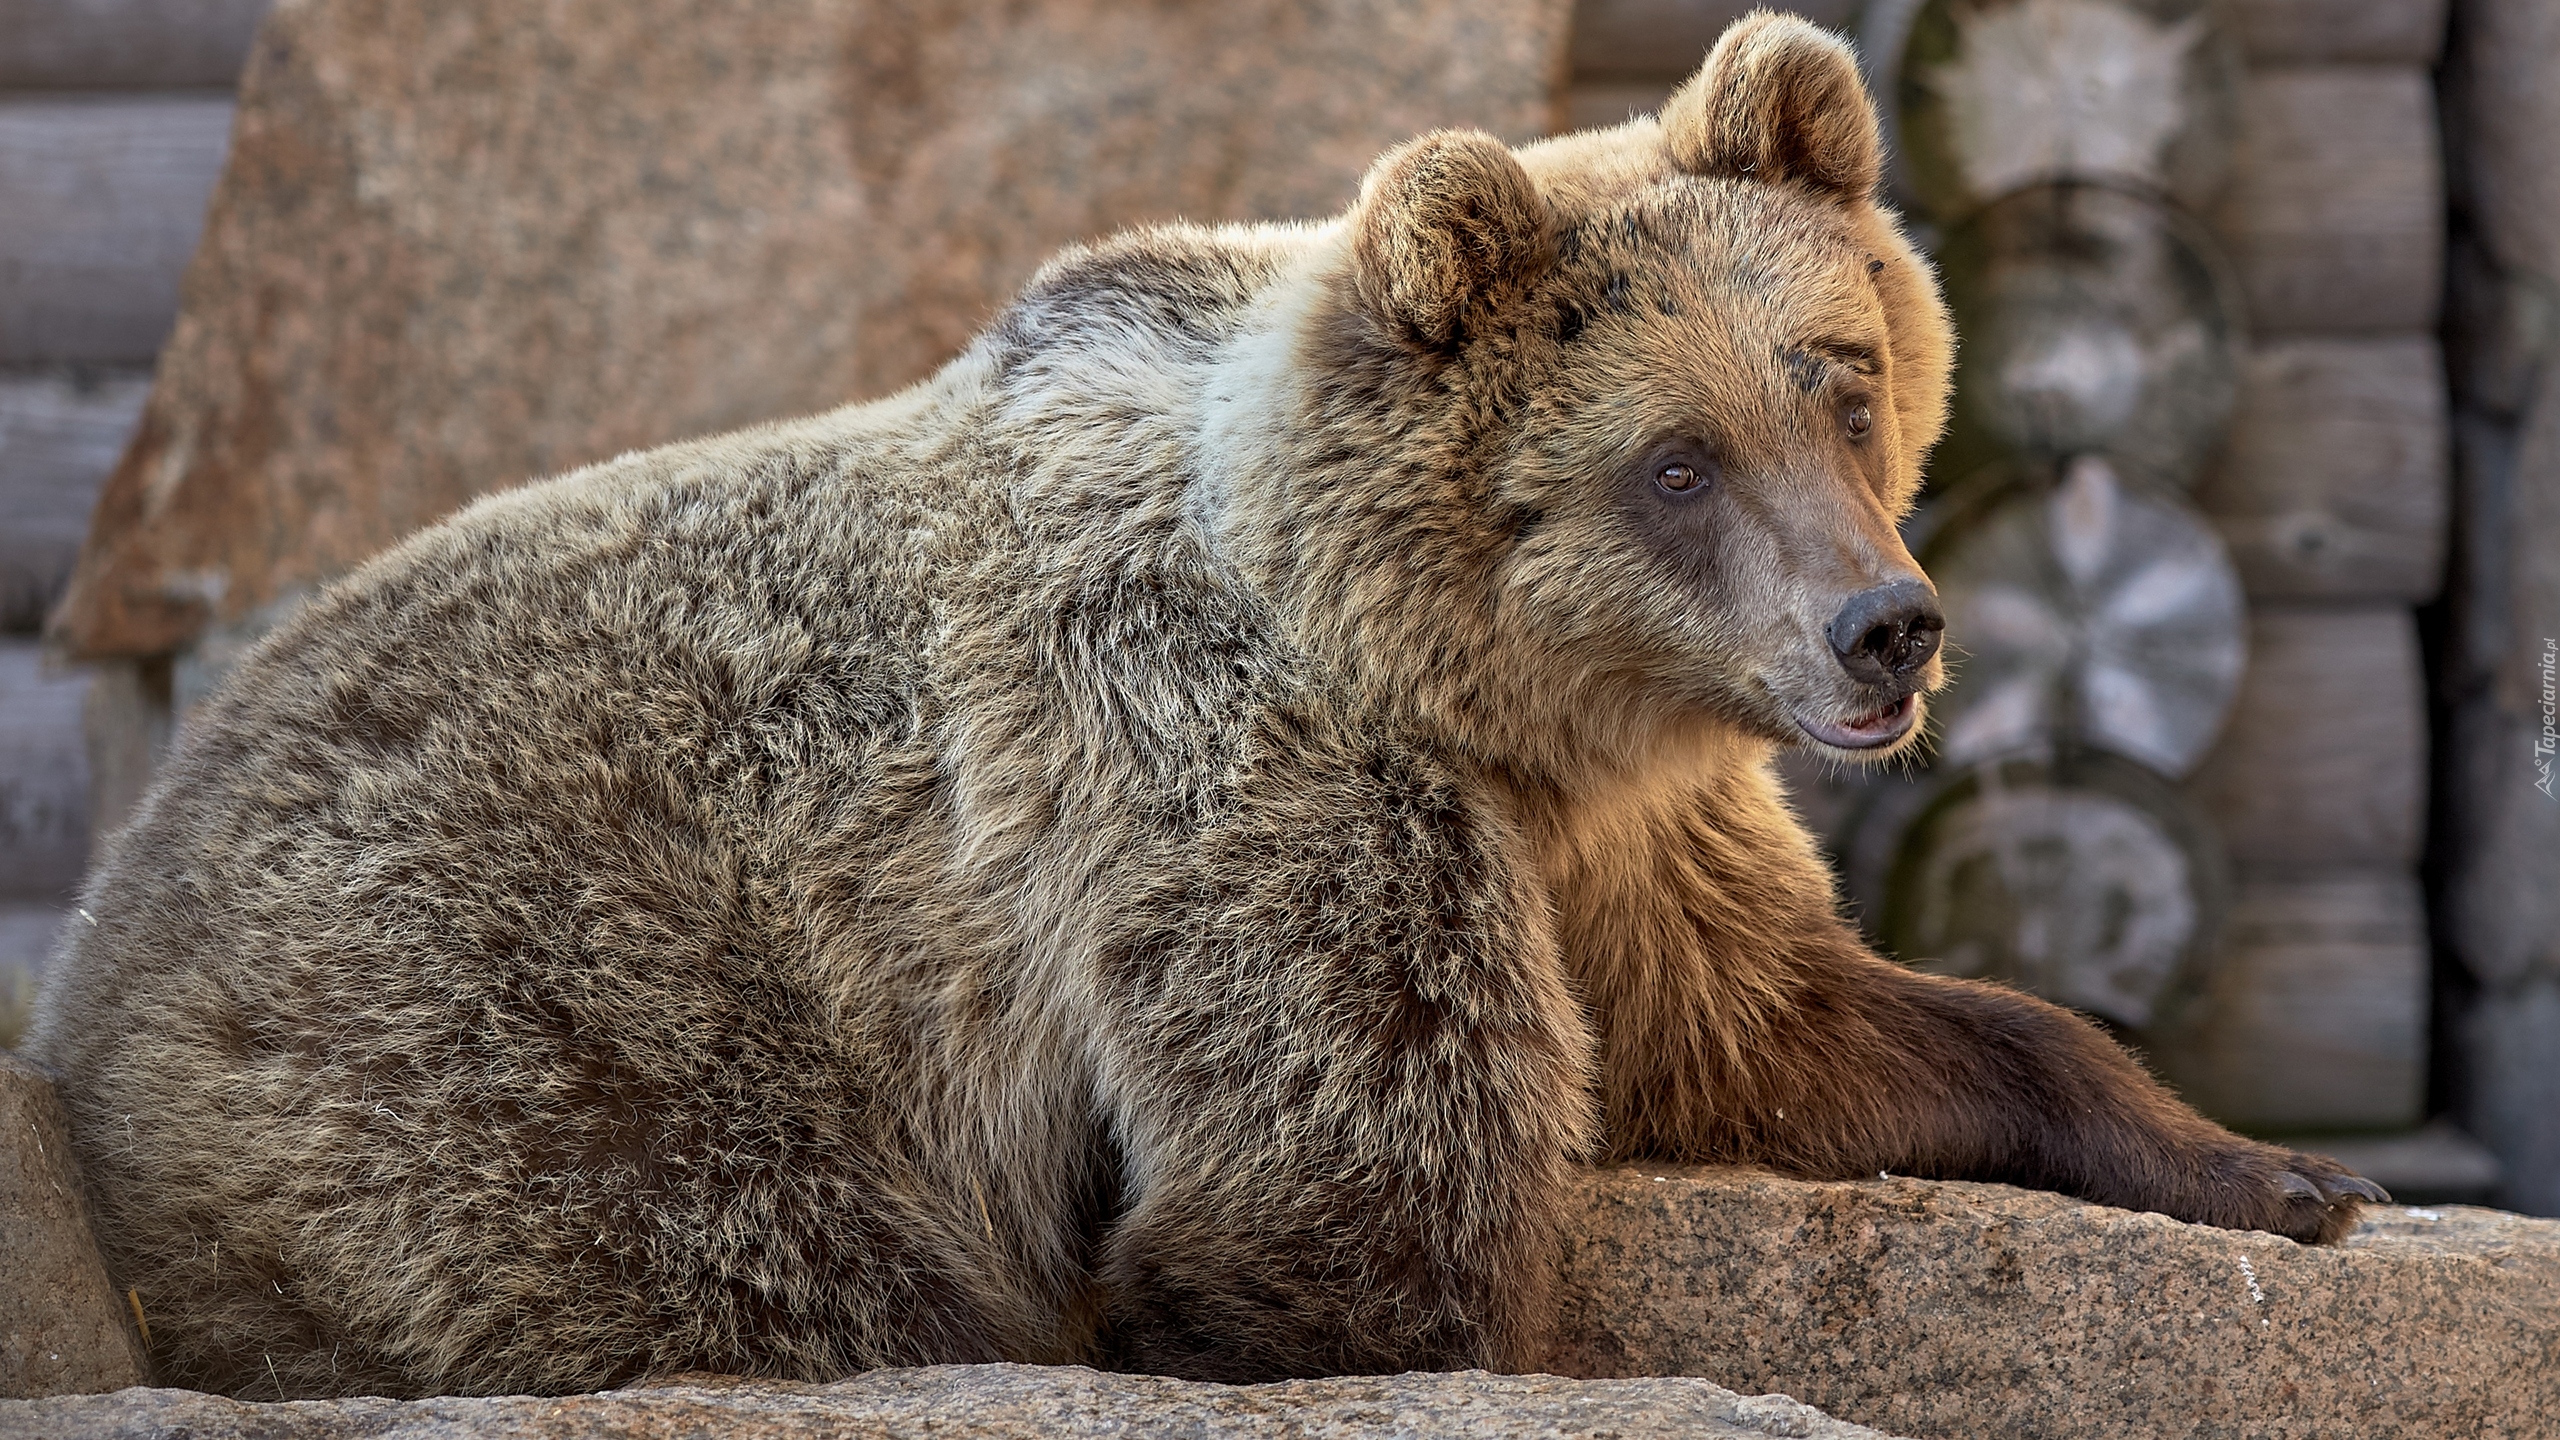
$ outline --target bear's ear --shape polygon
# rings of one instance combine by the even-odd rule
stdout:
[[[1549,207],[1508,147],[1482,131],[1455,130],[1430,133],[1387,153],[1367,173],[1355,211],[1354,278],[1359,298],[1374,314],[1434,347],[1449,347],[1465,336],[1472,315],[1490,314],[1547,266],[1552,243]]]
[[[1668,100],[1659,118],[1672,164],[1689,174],[1778,181],[1792,179],[1851,200],[1871,197],[1881,173],[1880,126],[1849,47],[1830,33],[1798,17],[1756,11],[1727,27],[1699,71]]]

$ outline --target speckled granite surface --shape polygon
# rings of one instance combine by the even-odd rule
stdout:
[[[1933,1440],[1967,1437],[2500,1437],[2547,1440],[2560,1405],[2560,1222],[2463,1207],[2379,1207],[2345,1244],[2315,1248],[1998,1186],[1898,1180],[1809,1184],[1750,1171],[1650,1167],[1592,1172],[1588,1208],[1567,1252],[1556,1371],[1582,1377],[1698,1376],[1595,1384],[1552,1377],[1412,1376],[1236,1388],[1010,1365],[879,1372],[831,1387],[711,1379],[583,1398],[253,1404],[168,1389],[0,1403],[0,1439],[171,1435],[316,1440],[345,1436],[1042,1435],[1865,1435],[1856,1425]],[[20,1393],[126,1383],[135,1363],[75,1210],[47,1201],[40,1185],[0,1199],[0,1308],[16,1346],[47,1316],[67,1363],[9,1379]],[[0,1067],[30,1124],[12,1143],[27,1175],[43,1180],[41,1123],[52,1107],[40,1077]],[[1846,1426],[1773,1394],[1818,1404]]]
[[[57,631],[89,655],[160,654],[327,576],[483,492],[639,447],[885,393],[927,372],[978,330],[1037,263],[1062,244],[1149,220],[1320,217],[1348,202],[1366,165],[1385,147],[1438,125],[1477,125],[1516,140],[1545,131],[1562,68],[1569,0],[1234,0],[1178,6],[1087,0],[558,0],[532,9],[496,0],[286,0],[261,32],[243,82],[234,142],[137,442],[109,483]]]
[[[1244,1388],[1063,1368],[987,1365],[882,1371],[830,1386],[709,1381],[552,1399],[353,1400],[256,1405],[183,1391],[134,1389],[108,1395],[0,1404],[0,1434],[84,1440],[181,1434],[207,1440],[441,1440],[500,1435],[517,1440],[623,1440],[716,1436],[724,1440],[960,1436],[999,1440],[1046,1440],[1050,1437],[1283,1437],[1324,1440],[1395,1436],[1429,1440],[1562,1440],[1566,1437],[1693,1437],[1697,1440],[1882,1440],[1875,1431],[1839,1422],[1782,1396],[1742,1397],[1700,1380],[1580,1381],[1467,1373],[1307,1381]]]
[[[95,1244],[65,1121],[42,1074],[7,1051],[0,1051],[0,1396],[30,1396],[128,1386],[144,1380],[147,1372]]]
[[[2212,1229],[2001,1186],[1896,1180],[1815,1184],[1750,1172],[1655,1168],[1602,1171],[1567,1263],[1566,1341],[1552,1368],[1582,1375],[1699,1374],[1746,1392],[1783,1391],[1858,1423],[1925,1437],[2303,1437],[2498,1436],[2548,1440],[2560,1423],[2560,1223],[2465,1207],[2375,1207],[2346,1243],[2314,1249],[2273,1235]]]

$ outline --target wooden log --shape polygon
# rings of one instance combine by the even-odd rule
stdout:
[[[2244,360],[2241,399],[2222,452],[2198,486],[2197,499],[2222,533],[2250,595],[2267,598],[2426,601],[2441,583],[2450,493],[2450,439],[2443,357],[2434,337],[2416,334],[2383,338],[2303,337],[2259,345]]]
[[[2222,0],[2221,17],[2253,63],[2342,62],[2396,64],[2432,68],[2440,55],[2446,30],[2448,0],[2266,0]]]
[[[2020,475],[1978,501],[1961,490],[1939,502],[1955,513],[1934,522],[1920,554],[1945,603],[1953,681],[1931,704],[1941,762],[1966,766],[2064,739],[2129,757],[2166,776],[2184,775],[2204,755],[2230,710],[2245,660],[2243,591],[2211,526],[2173,495],[2126,486],[2102,458],[2081,455],[2055,481]]]
[[[36,991],[67,908],[57,902],[0,900],[0,1051],[18,1047],[30,1023]]]
[[[32,632],[67,579],[100,487],[131,434],[150,386],[147,371],[121,370],[103,373],[37,372],[0,376],[0,632]]]
[[[2239,297],[2203,228],[2177,209],[2114,186],[2072,183],[2035,186],[2006,196],[1949,233],[1938,251],[1948,298],[1964,343],[1950,432],[1933,467],[1940,479],[1956,480],[1994,462],[2047,464],[2081,453],[2102,452],[2129,477],[2169,487],[2190,486],[2220,440],[2235,398],[2241,354]]]
[[[29,974],[42,971],[68,907],[55,901],[0,898],[0,969],[14,962]],[[0,998],[0,1006],[6,1006],[6,998]]]
[[[2242,92],[2240,134],[2232,176],[2211,219],[2241,280],[2252,324],[2257,332],[2432,331],[2443,284],[2444,201],[2432,80],[2415,66],[2306,66],[2251,70]]]
[[[179,280],[204,223],[206,206],[228,144],[233,105],[226,97],[17,99],[0,101],[0,362],[149,362],[164,339],[176,313]]]
[[[2462,138],[2453,155],[2469,224],[2457,277],[2461,325],[2447,327],[2460,389],[2457,428],[2463,495],[2448,588],[2439,688],[2450,703],[2441,746],[2445,825],[2432,837],[2442,868],[2443,935],[2450,958],[2467,978],[2446,1031],[2460,1037],[2455,1075],[2462,1119],[2507,1165],[2498,1203],[2555,1215],[2560,1208],[2560,989],[2554,988],[2554,936],[2560,936],[2560,805],[2541,782],[2553,776],[2546,728],[2560,719],[2544,709],[2546,641],[2560,641],[2560,331],[2552,300],[2560,238],[2560,32],[2550,0],[2465,0],[2447,64],[2447,117]]]
[[[2164,1079],[2210,1115],[2244,1130],[2388,1129],[2416,1124],[2424,1115],[2429,971],[2422,903],[2414,874],[2388,870],[2335,872],[2279,878],[2243,874],[2201,990],[2173,1032],[2147,1036],[2149,1053]]]
[[[158,89],[231,86],[243,66],[257,26],[271,0],[15,0],[0,0],[0,88]]]
[[[87,858],[89,821],[88,775],[81,718],[85,675],[46,675],[35,640],[0,639],[0,896],[33,899],[64,896],[77,881]]]
[[[2249,663],[2231,719],[2189,786],[2215,824],[2234,862],[2244,865],[2329,869],[2351,867],[2408,868],[2418,861],[2423,833],[2426,752],[2424,682],[2413,615],[2399,605],[2299,608],[2269,604],[2251,615]]]
[[[2174,790],[2138,765],[2084,751],[1938,772],[1931,797],[1900,835],[1878,930],[1888,951],[1929,972],[1998,980],[2136,1029],[2149,1025],[2215,930],[2222,904],[2223,872],[2208,829]]]
[[[2241,64],[2236,46],[2214,25],[2211,0],[1929,0],[1918,8],[1892,65],[1901,179],[1923,210],[1948,223],[2025,186],[2056,181],[2106,181],[2157,191],[2192,209],[2209,203],[2227,175],[2233,140]]]
[[[1570,52],[1574,76],[1579,79],[1682,79],[1695,69],[1728,23],[1764,6],[1754,0],[1578,0],[1573,11]],[[1764,7],[1796,14],[1845,33],[1857,24],[1863,0],[1795,0],[1791,3],[1771,3]]]
[[[172,659],[166,656],[140,660],[116,659],[93,664],[81,718],[83,749],[89,777],[87,847],[93,854],[129,819],[154,777],[177,727]]]

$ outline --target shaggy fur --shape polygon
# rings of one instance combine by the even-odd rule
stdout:
[[[2212,1223],[2331,1238],[2369,1190],[2328,1163],[2235,1138],[2180,1106],[2088,1024],[2015,992],[1911,974],[1860,948],[1768,771],[1772,748],[1935,683],[1936,665],[1878,686],[1853,680],[1822,635],[1845,595],[1917,573],[1894,532],[1940,424],[1951,342],[1928,272],[1872,197],[1877,132],[1844,50],[1806,25],[1761,15],[1733,29],[1667,116],[1512,151],[1480,133],[1434,134],[1385,157],[1348,215],[1320,226],[1155,229],[1061,256],[980,341],[928,383],[880,403],[629,457],[489,500],[383,556],[303,609],[204,708],[90,886],[32,1046],[63,1083],[114,1270],[147,1306],[165,1379],[249,1396],[586,1390],[680,1369],[819,1378],[888,1363],[1073,1359],[1214,1379],[1533,1363],[1568,1167],[1600,1155],[1755,1161],[1810,1175],[1911,1174],[2009,1180]]]

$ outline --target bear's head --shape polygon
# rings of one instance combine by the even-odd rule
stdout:
[[[1283,504],[1266,512],[1271,573],[1317,651],[1344,656],[1391,701],[1497,762],[1547,771],[1610,758],[1638,764],[1666,740],[1721,732],[1812,745],[1842,757],[1877,757],[1907,745],[1941,669],[1935,594],[1896,533],[1943,422],[1952,338],[1931,273],[1877,201],[1879,126],[1847,48],[1811,24],[1762,12],[1734,25],[1660,116],[1513,150],[1481,132],[1438,132],[1393,151],[1375,165],[1345,223],[1341,258],[1292,346],[1299,383]]]

